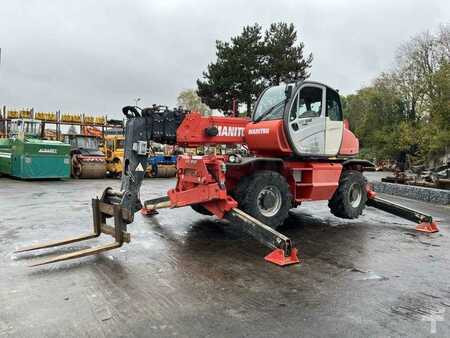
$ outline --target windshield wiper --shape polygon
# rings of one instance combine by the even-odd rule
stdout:
[[[260,122],[263,118],[267,117],[275,108],[286,102],[287,99],[283,99],[283,100],[274,105],[266,111],[259,116],[259,117],[254,120],[254,123]]]

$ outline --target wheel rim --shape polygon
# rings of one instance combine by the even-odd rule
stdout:
[[[257,206],[261,214],[266,217],[272,217],[278,213],[281,208],[282,204],[282,198],[280,190],[275,186],[265,186],[259,193],[257,197]]]
[[[351,205],[353,208],[357,208],[360,204],[362,199],[362,189],[360,185],[356,183],[354,183],[350,186],[349,193],[349,201]]]

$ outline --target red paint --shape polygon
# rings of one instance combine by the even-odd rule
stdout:
[[[342,165],[338,163],[312,162],[291,162],[284,161],[284,176],[287,178],[296,202],[309,201],[328,200],[332,197],[338,186],[342,169]]]
[[[280,266],[283,266],[300,263],[300,261],[298,257],[297,256],[297,250],[298,249],[294,248],[291,251],[291,255],[286,257],[285,255],[284,257],[284,251],[281,249],[276,249],[267,255],[266,255],[264,259],[269,262],[273,263]]]
[[[279,120],[261,121],[263,122],[253,123],[247,118],[226,117],[214,116],[203,116],[195,111],[186,116],[177,131],[177,143],[182,146],[189,146],[193,147],[208,144],[247,144],[249,149],[258,156],[283,157],[290,156],[293,152],[289,145],[285,134],[283,121]],[[339,155],[344,156],[355,156],[359,151],[359,144],[358,140],[355,136],[348,128],[348,123],[344,123],[342,140]],[[206,129],[215,127],[218,131],[218,135],[214,136],[207,135]]]
[[[371,183],[367,183],[366,186],[367,197],[370,201],[370,199],[376,199],[374,198],[378,195],[377,194],[373,189],[373,185]]]
[[[344,126],[341,145],[341,146],[339,150],[339,155],[344,156],[354,156],[358,154],[359,152],[359,142],[355,135],[347,128],[346,128],[344,123]]]
[[[244,134],[245,126],[251,121],[246,118],[222,117],[214,116],[201,116],[198,112],[189,113],[177,129],[177,144],[184,146],[196,146],[208,144],[244,144]],[[208,136],[205,131],[206,128],[210,128],[212,127],[217,127],[219,132],[218,136]]]
[[[245,118],[207,116],[202,116],[198,113],[194,112],[186,116],[179,128],[177,130],[177,144],[184,146],[195,146],[209,144],[247,144],[250,150],[258,155],[265,156],[288,156],[293,153],[289,146],[284,131],[283,121],[279,120],[263,121],[256,124]],[[204,130],[213,127],[217,128],[219,134],[215,136],[208,136]]]
[[[182,155],[177,158],[178,179],[176,187],[167,193],[171,203],[171,207],[181,207],[196,204],[201,204],[219,218],[223,218],[225,213],[237,206],[237,202],[229,196],[225,187],[225,177],[224,166],[225,157],[212,155],[204,156],[194,156]]]
[[[292,154],[292,150],[290,148],[285,135],[283,121],[281,120],[272,120],[268,121],[264,121],[256,123],[249,123],[245,129],[245,141],[251,151],[260,156],[269,156],[273,157],[280,156],[288,156]]]
[[[418,231],[428,233],[432,233],[439,232],[439,229],[436,223],[434,222],[422,222],[416,226],[416,231]]]

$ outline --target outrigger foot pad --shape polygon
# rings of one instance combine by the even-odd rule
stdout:
[[[434,222],[422,222],[416,226],[416,231],[418,231],[428,233],[432,233],[439,232],[439,229],[436,223]]]
[[[297,249],[293,247],[289,256],[285,256],[284,251],[283,249],[276,249],[267,255],[266,255],[264,259],[269,262],[270,262],[279,266],[283,266],[301,263],[297,255]]]

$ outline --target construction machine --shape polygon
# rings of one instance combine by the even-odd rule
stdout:
[[[343,119],[340,99],[337,91],[321,83],[309,81],[298,82],[269,87],[258,98],[251,118],[203,116],[195,112],[188,113],[178,109],[166,111],[162,114],[153,107],[144,109],[129,106],[122,108],[126,118],[124,165],[120,191],[106,188],[101,197],[92,200],[94,227],[93,233],[61,241],[32,246],[17,251],[21,252],[58,246],[97,237],[103,232],[116,238],[112,243],[58,256],[33,264],[38,265],[86,256],[119,247],[131,238],[126,226],[133,222],[134,214],[141,209],[144,214],[155,215],[160,208],[174,208],[190,206],[199,213],[218,217],[234,222],[258,241],[273,249],[264,259],[281,266],[298,263],[297,251],[290,238],[276,230],[287,218],[289,210],[307,201],[327,201],[332,214],[341,218],[354,219],[361,215],[366,205],[376,207],[418,223],[416,230],[428,232],[438,231],[437,225],[430,216],[379,198],[369,187],[362,173],[365,167],[372,166],[370,162],[356,158],[359,150],[358,140]],[[203,145],[246,145],[251,156],[243,157],[231,154],[221,155],[180,155],[177,159],[177,184],[164,196],[142,202],[139,193],[148,161],[148,148],[151,141],[167,144],[176,144],[183,147],[195,147]],[[108,219],[114,220],[112,225],[106,224]]]
[[[150,154],[149,154],[147,171],[146,172],[148,177],[155,178],[168,178],[176,176],[176,163],[177,157],[174,151],[174,147],[160,144],[152,144]]]
[[[71,157],[71,176],[74,178],[103,178],[106,173],[106,159],[104,153],[99,150],[99,147],[101,139],[97,136],[77,135],[68,134],[64,136],[64,142],[71,145],[71,149],[70,153]]]
[[[166,178],[175,177],[177,169],[176,168],[176,164],[177,156],[173,155],[155,154],[149,156],[149,162],[148,167],[151,170],[147,170],[147,175],[152,178]]]
[[[27,119],[13,119],[10,123],[9,133],[8,138],[0,139],[0,174],[3,174],[22,179],[64,179],[70,177],[70,159],[69,157],[70,145],[64,143],[56,140],[50,140],[42,139],[45,133],[45,128],[43,123],[39,120]]]
[[[106,165],[107,175],[111,177],[121,177],[123,170],[124,144],[125,138],[123,135],[104,135],[104,142],[100,149],[106,156]]]

